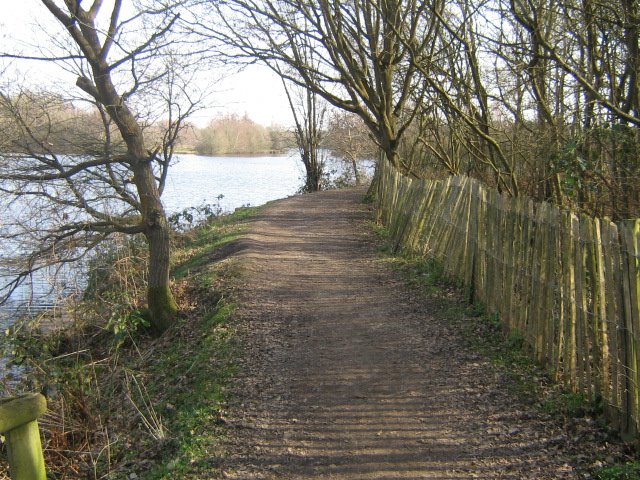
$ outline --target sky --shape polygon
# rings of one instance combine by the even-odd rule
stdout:
[[[242,116],[246,114],[253,120],[265,126],[277,125],[288,126],[293,123],[292,117],[280,78],[266,67],[262,66],[252,65],[244,71],[227,76],[215,85],[212,100],[213,107],[195,115],[194,123],[198,124],[216,114],[234,113]]]
[[[209,107],[194,114],[191,121],[200,127],[205,126],[215,115],[235,114],[242,116],[246,115],[256,122],[266,126],[276,125],[290,126],[293,122],[281,82],[277,75],[264,66],[253,65],[240,72],[222,74],[218,71],[212,71],[210,78],[217,78],[212,89],[213,93],[208,101]],[[56,22],[39,0],[0,0],[2,15],[0,19],[0,43],[4,51],[10,50],[17,40],[39,44],[42,28],[37,22]],[[14,61],[12,65],[22,73],[16,79],[25,78],[30,79],[41,78],[43,82],[55,83],[59,86],[69,83],[70,88],[76,88],[74,78],[40,62],[20,62]]]

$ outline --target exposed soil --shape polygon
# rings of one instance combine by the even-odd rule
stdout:
[[[229,428],[228,456],[223,462],[223,478],[359,479],[478,478],[549,479],[589,478],[587,468],[609,457],[613,451],[602,436],[587,428],[590,420],[584,419],[585,428],[569,428],[522,401],[504,387],[505,378],[486,359],[467,349],[459,333],[444,319],[437,316],[442,307],[416,300],[395,270],[382,260],[376,249],[377,239],[365,222],[371,217],[370,207],[362,204],[363,190],[344,190],[294,197],[269,205],[252,225],[252,232],[233,248],[243,260],[247,274],[241,294],[239,321],[245,355],[225,420]]]

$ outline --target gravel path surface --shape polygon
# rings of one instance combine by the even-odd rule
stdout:
[[[578,445],[566,428],[513,397],[503,386],[505,379],[482,357],[465,349],[463,340],[445,320],[437,318],[438,307],[417,301],[396,272],[376,253],[377,240],[365,222],[372,217],[370,207],[362,204],[363,190],[343,190],[294,197],[268,205],[252,226],[252,232],[233,246],[247,270],[240,297],[239,326],[246,353],[225,420],[229,427],[228,456],[223,464],[223,478],[351,479],[492,478],[533,479],[590,478],[575,467],[593,461],[608,448],[597,437]]]

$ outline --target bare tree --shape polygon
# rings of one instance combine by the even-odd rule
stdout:
[[[572,0],[527,2],[516,0],[510,0],[510,9],[515,19],[530,32],[532,46],[569,74],[582,89],[592,103],[600,107],[615,118],[636,126],[640,126],[640,9],[634,0],[617,0],[605,3],[591,0],[577,2]],[[541,28],[541,19],[555,19],[545,28]]]
[[[411,173],[407,165],[399,155],[400,140],[413,119],[425,89],[424,82],[419,79],[414,65],[409,60],[409,45],[425,55],[436,55],[439,24],[428,12],[440,9],[445,2],[438,0],[385,0],[380,2],[369,0],[356,0],[347,2],[286,0],[240,0],[220,1],[214,0],[207,3],[218,13],[226,29],[201,22],[198,28],[202,35],[215,39],[222,45],[221,52],[231,60],[264,62],[287,80],[310,90],[338,108],[358,115],[369,129],[373,137],[393,165],[406,172]],[[314,52],[313,60],[308,54],[309,50]]]
[[[633,217],[640,207],[638,151],[640,132],[638,116],[640,92],[640,11],[636,1],[621,0],[605,3],[595,0],[483,0],[479,1],[355,0],[346,2],[287,0],[211,0],[201,2],[222,17],[223,26],[193,22],[201,35],[218,41],[228,61],[265,63],[290,82],[309,89],[339,109],[360,116],[390,163],[403,172],[416,176],[440,172],[473,175],[514,196],[523,193],[584,211],[621,218]]]
[[[160,197],[166,180],[175,142],[187,116],[195,109],[199,98],[187,91],[189,67],[184,62],[189,57],[175,55],[180,41],[176,34],[181,2],[126,2],[115,0],[109,7],[97,0],[86,7],[75,1],[41,0],[46,12],[54,17],[63,28],[63,32],[50,32],[54,40],[65,34],[71,43],[52,41],[52,45],[65,45],[66,51],[57,51],[52,46],[44,53],[14,55],[9,52],[4,55],[60,63],[61,67],[77,73],[76,85],[83,95],[75,98],[75,103],[82,101],[100,120],[100,143],[68,154],[51,141],[50,132],[58,126],[49,113],[50,105],[45,104],[35,110],[25,109],[25,92],[7,89],[0,97],[4,111],[10,113],[17,134],[0,159],[0,177],[3,195],[9,205],[20,209],[12,225],[3,225],[2,236],[20,242],[21,262],[13,266],[14,279],[4,285],[3,299],[35,270],[55,263],[75,261],[108,237],[118,233],[145,236],[149,250],[149,263],[147,300],[152,325],[161,332],[173,323],[177,309],[170,287],[170,256],[169,227]],[[145,128],[160,120],[164,122],[165,130],[153,144],[145,138]],[[25,209],[31,209],[32,216],[25,215]]]
[[[559,202],[597,214],[623,218],[636,217],[640,202],[640,195],[637,189],[640,168],[637,162],[637,151],[640,140],[640,12],[637,2],[620,0],[605,3],[588,0],[579,2],[571,0],[526,2],[510,0],[502,8],[527,33],[526,41],[521,43],[521,50],[531,58],[530,78],[535,78],[536,100],[543,108],[544,122],[554,134],[555,150],[550,167],[556,179]]]
[[[322,190],[322,183],[325,172],[325,161],[321,147],[324,134],[324,123],[327,111],[326,103],[321,100],[316,93],[309,89],[288,85],[283,76],[282,81],[294,120],[294,136],[306,174],[303,191],[308,193]]]
[[[427,88],[423,97],[414,99],[421,116],[416,123],[417,134],[426,151],[441,163],[451,173],[459,171],[460,159],[455,157],[462,151],[471,158],[478,172],[486,170],[494,177],[493,183],[500,189],[514,195],[518,194],[519,188],[514,167],[504,150],[493,120],[493,108],[486,79],[480,32],[478,25],[478,12],[483,4],[466,0],[455,0],[440,8],[422,12],[423,23],[434,22],[438,35],[438,56],[435,60],[432,52],[423,50],[403,29],[397,34],[407,50],[411,64]],[[464,138],[455,136],[459,130],[465,131]]]
[[[366,159],[370,160],[376,158],[376,150],[375,145],[370,138],[370,134],[359,117],[343,111],[336,110],[330,114],[327,130],[327,136],[326,143],[332,154],[340,158],[349,165],[352,171],[354,180],[356,185],[362,185],[362,175],[359,166],[359,162]]]

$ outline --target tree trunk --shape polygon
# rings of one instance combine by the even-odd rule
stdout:
[[[173,297],[170,287],[170,240],[169,227],[149,160],[138,160],[134,173],[134,182],[138,191],[142,207],[142,213],[145,230],[144,234],[148,243],[149,256],[147,302],[151,322],[153,329],[160,333],[169,328],[174,322],[177,312],[177,305]]]
[[[172,326],[175,320],[178,308],[170,288],[169,271],[169,233],[166,219],[162,218],[162,222],[151,228],[146,235],[149,247],[149,269],[147,299],[149,311],[153,327],[157,332],[162,332]]]
[[[177,306],[170,290],[169,272],[170,262],[169,228],[161,201],[157,182],[152,167],[155,155],[146,148],[142,127],[139,120],[126,104],[126,96],[119,94],[113,82],[112,75],[114,65],[108,65],[109,50],[115,43],[108,33],[103,45],[94,20],[102,2],[94,2],[90,10],[84,10],[78,2],[64,1],[69,13],[68,15],[51,0],[40,0],[49,10],[66,28],[90,66],[92,75],[81,75],[77,80],[76,85],[102,105],[116,126],[127,148],[125,161],[133,173],[133,182],[136,186],[139,199],[138,209],[141,215],[141,223],[134,229],[128,229],[127,233],[143,232],[148,242],[150,258],[147,298],[151,324],[155,330],[162,332],[172,325],[177,312]],[[110,35],[118,31],[116,28],[119,15],[121,2],[117,1],[114,5],[111,20]],[[140,78],[135,78],[137,84]]]
[[[139,197],[143,231],[148,243],[149,253],[149,261],[147,303],[152,327],[156,332],[161,333],[171,326],[175,320],[177,312],[177,305],[171,292],[169,279],[170,259],[169,227],[152,167],[153,155],[145,147],[143,132],[136,118],[121,97],[117,94],[106,67],[106,65],[92,64],[96,81],[96,96],[106,108],[109,115],[117,126],[127,146],[127,160],[134,174],[133,180]]]
[[[321,190],[322,173],[322,169],[317,157],[317,146],[312,146],[310,150],[302,149],[302,160],[306,171],[305,192],[308,193],[317,192]]]
[[[355,182],[356,186],[360,186],[362,182],[355,157],[352,157],[351,162],[353,170]]]

